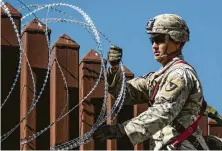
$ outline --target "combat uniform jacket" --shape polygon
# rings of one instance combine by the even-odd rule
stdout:
[[[201,109],[203,98],[203,92],[201,84],[195,71],[190,65],[182,63],[175,63],[183,59],[183,56],[181,55],[174,58],[165,66],[156,72],[151,72],[144,76],[127,81],[126,96],[124,103],[124,105],[131,105],[143,103],[148,103],[150,104],[148,109],[136,117],[123,123],[125,131],[131,142],[134,145],[138,144],[148,139],[152,140],[150,144],[150,149],[159,150],[164,145],[174,138],[179,135],[179,133],[174,125],[175,121],[178,122],[186,128],[194,122]],[[116,72],[112,73],[113,71],[109,69],[108,73],[109,93],[116,99],[121,89],[122,73],[120,67]],[[203,149],[209,149],[202,135],[202,130],[198,127],[196,131],[193,134],[201,145]],[[186,140],[181,144],[180,149],[188,149],[195,150],[195,147],[188,141]]]

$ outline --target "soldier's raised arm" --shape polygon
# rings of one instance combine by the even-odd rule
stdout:
[[[126,82],[126,97],[124,103],[124,105],[131,105],[143,103],[148,103],[150,96],[147,90],[149,89],[149,83],[150,83],[149,79],[152,74],[152,73],[142,77],[136,78],[135,78]],[[116,46],[114,46],[110,48],[108,56],[108,61],[110,62],[110,66],[108,70],[108,75],[107,75],[109,87],[108,88],[109,93],[116,99],[117,98],[121,88],[122,82],[122,73],[119,64],[120,60],[121,62],[122,54],[122,49]]]

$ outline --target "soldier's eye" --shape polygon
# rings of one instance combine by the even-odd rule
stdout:
[[[154,35],[150,37],[150,41],[152,45],[154,42],[157,44],[165,43],[166,37],[166,35],[162,34],[156,34],[158,35]]]

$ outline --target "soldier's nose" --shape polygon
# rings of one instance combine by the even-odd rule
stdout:
[[[152,48],[155,50],[157,50],[159,46],[159,45],[154,42],[153,41]]]

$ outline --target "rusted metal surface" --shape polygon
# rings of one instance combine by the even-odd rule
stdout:
[[[213,124],[209,124],[209,135],[214,135],[220,138],[222,138],[222,125]]]
[[[114,140],[107,140],[107,150],[117,150],[117,140],[113,139]],[[114,98],[109,94],[108,97],[107,109],[107,113],[109,113],[110,112],[112,107],[115,102]],[[107,119],[107,124],[110,124],[111,120],[113,117],[113,115],[111,116]],[[116,122],[116,118],[111,124],[116,124],[117,120]]]
[[[43,32],[42,33],[40,28],[35,28],[38,23],[34,19],[24,30],[22,34],[22,41],[24,49],[32,67],[34,76],[36,81],[37,78],[36,84],[38,92],[39,92],[42,85],[44,81],[44,75],[46,74],[46,70],[48,62],[48,48],[46,38]],[[49,124],[49,119],[47,119],[49,114],[49,110],[42,110],[46,107],[49,107],[48,88],[49,89],[46,85],[44,93],[39,101],[43,102],[36,104],[42,104],[40,106],[34,109],[25,121],[21,124],[20,129],[20,139],[24,139],[25,137],[30,136],[40,130],[45,126],[47,126],[43,124]],[[30,71],[28,65],[26,61],[26,57],[23,56],[22,64],[21,77],[21,83],[20,87],[22,91],[21,92],[21,98],[20,117],[23,118],[28,111],[32,102],[33,96],[33,85]],[[36,140],[34,140],[29,143],[20,147],[22,149],[38,149],[37,146]],[[48,142],[46,141],[39,143],[40,148],[44,146],[48,144],[41,144]],[[44,136],[40,136],[39,141],[45,139],[47,132]],[[32,31],[26,30],[32,27]],[[37,118],[41,121],[36,122]],[[37,113],[37,108],[39,109]]]
[[[14,29],[10,20],[4,12],[2,8],[1,9],[1,104],[5,100],[8,94],[16,76],[17,71],[17,67],[19,63],[19,52],[18,41]],[[7,132],[17,124],[20,119],[20,103],[19,99],[20,95],[20,81],[19,83],[20,78],[19,78],[17,83],[8,100],[5,104],[1,110],[1,135],[2,135]],[[19,143],[20,135],[20,131],[18,127],[6,140],[4,140],[1,144],[1,149],[6,150],[19,150],[20,148],[20,141]],[[10,4],[6,3],[6,4],[9,9],[16,24],[18,31],[20,32],[20,24],[21,13],[19,12],[13,7]]]
[[[208,124],[211,125],[216,125],[216,121],[212,119],[209,119]]]
[[[77,42],[70,38],[67,34],[63,34],[63,35],[59,37],[59,39],[55,42],[54,47],[60,47],[68,49],[77,50],[79,51],[80,46]]]
[[[21,13],[17,10],[11,5],[7,2],[5,2],[5,4],[8,8],[13,18],[17,18],[17,19],[22,17]],[[7,17],[7,15],[1,7],[1,16],[3,17]]]
[[[99,56],[101,55],[94,50],[92,48],[83,58],[81,61],[81,62],[92,63],[92,64],[95,63],[99,63],[100,65],[101,61],[101,60]]]
[[[31,66],[37,68],[42,68],[47,69],[48,61],[48,46],[47,42],[46,37],[43,31],[44,27],[45,26],[41,27],[37,24],[39,24],[39,22],[36,18],[29,23],[23,31],[22,36],[23,40],[24,39],[23,43],[24,47],[26,47],[27,50],[31,50],[27,53],[28,58],[35,58],[33,59],[29,59]],[[52,31],[48,29],[49,35],[51,32]]]
[[[10,20],[7,16],[7,15],[1,7],[1,46],[18,46],[18,41],[16,36],[15,29],[14,29],[12,24]],[[10,9],[9,10],[12,15],[12,19],[13,18],[19,32],[20,32],[20,28],[21,24],[20,20],[22,16],[21,17],[21,13],[17,11],[14,7],[7,3],[6,2],[6,6]],[[3,29],[5,30],[2,30]]]
[[[44,25],[46,24],[44,24],[37,19],[36,18],[34,19],[28,24],[27,25],[24,29],[23,32],[27,32],[32,33],[30,32],[35,33],[45,33],[46,26]],[[50,35],[51,32],[52,31],[48,28],[47,27],[47,31]]]
[[[202,131],[203,136],[207,136],[208,134],[208,117],[204,115],[204,116],[201,117],[199,125]]]
[[[82,100],[90,91],[95,84],[95,83],[98,78],[101,66],[100,58],[98,53],[94,50],[90,50],[84,57],[81,62],[79,68],[79,72],[80,76],[79,77],[80,95],[79,100]],[[80,136],[89,131],[96,120],[94,116],[95,110],[94,112],[95,105],[92,104],[92,100],[94,100],[103,99],[104,95],[104,82],[102,78],[98,86],[93,93],[89,96],[87,100],[86,100],[81,104],[79,109],[80,127]],[[96,141],[92,141],[92,142],[85,145],[80,145],[80,150],[91,150],[96,149],[94,144],[95,142]]]
[[[217,122],[215,120],[211,119],[209,119],[208,124],[208,135],[214,135],[218,137],[222,138],[222,125],[217,124]]]
[[[21,78],[21,83],[20,87],[21,91],[21,98],[20,115],[20,119],[21,119],[25,116],[29,109],[31,105],[33,97],[33,85],[30,72],[24,56],[22,61]],[[33,109],[32,113],[28,116],[28,118],[21,123],[20,128],[20,139],[23,139],[35,133],[36,133],[36,109]],[[36,141],[34,140],[32,141],[26,145],[22,145],[20,149],[25,149],[23,150],[32,149],[36,149]],[[33,73],[35,79],[36,81],[36,75],[37,74]]]
[[[52,59],[52,65],[50,77],[50,121],[51,123],[57,119],[63,110],[64,107],[67,103],[67,106],[64,113],[65,113],[69,110],[71,101],[72,102],[76,102],[77,105],[79,99],[75,100],[68,100],[68,103],[67,100],[67,95],[66,88],[64,84],[64,81],[57,63],[55,62],[56,57],[61,67],[69,88],[69,90],[73,88],[77,88],[78,91],[78,77],[79,55],[79,50],[80,46],[67,35],[65,34],[61,36],[60,36],[53,46],[53,51],[52,53],[56,55],[54,56],[53,54]],[[79,127],[69,127],[70,123],[70,122],[75,119],[70,119],[68,115],[51,127],[50,132],[50,146],[52,147],[58,144],[64,143],[68,141],[69,139],[69,132],[70,134],[69,128],[73,128],[78,131]],[[77,123],[79,122],[77,121],[73,121]],[[70,99],[69,95],[68,98]],[[77,115],[74,116],[78,116],[78,113]]]

